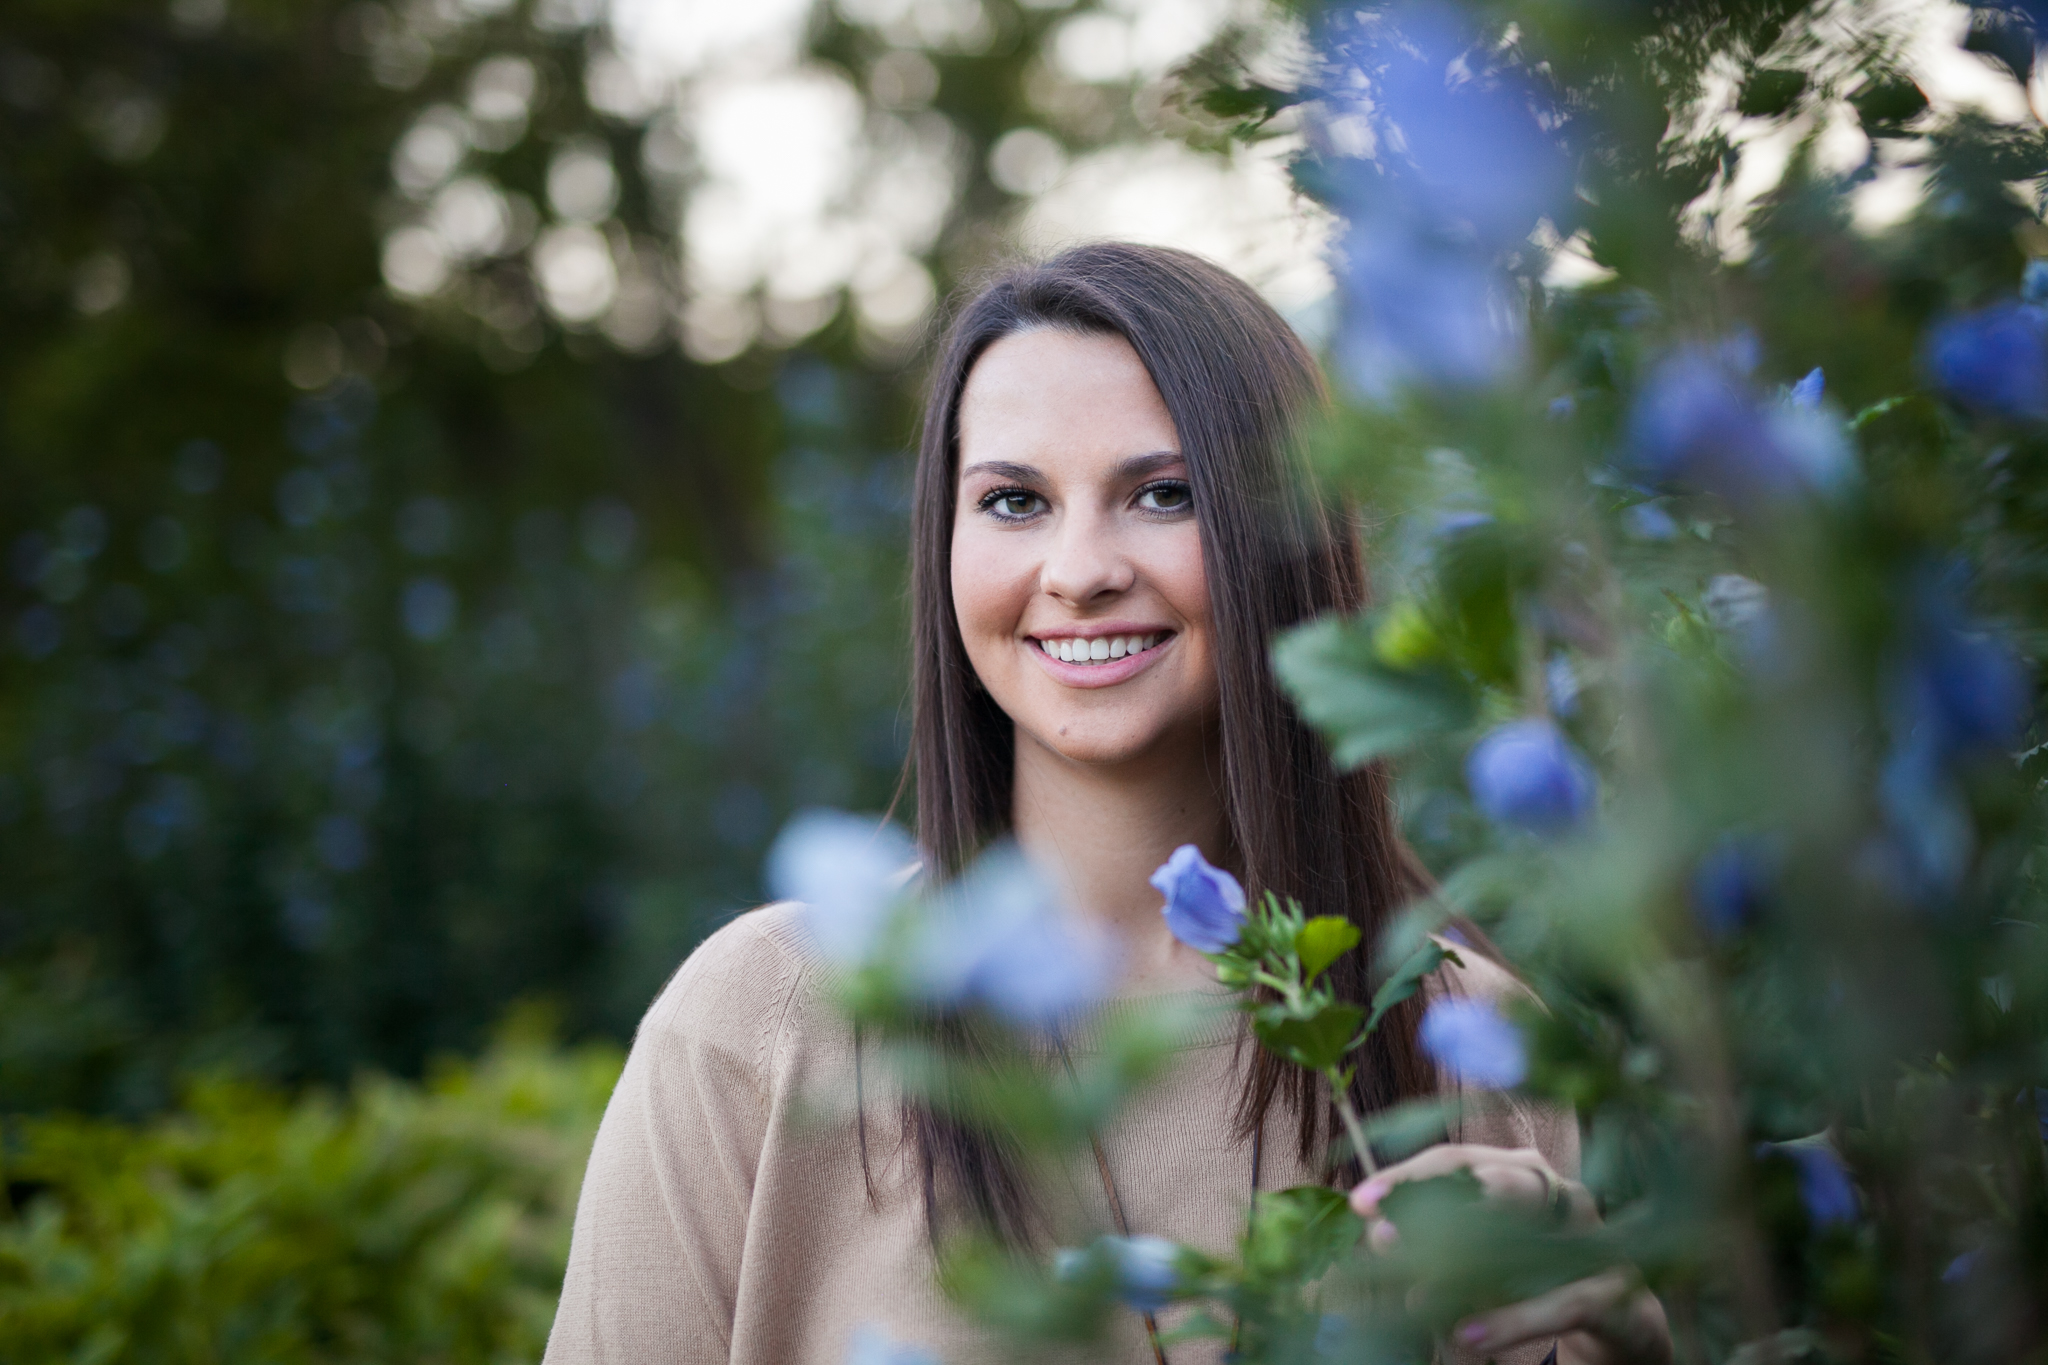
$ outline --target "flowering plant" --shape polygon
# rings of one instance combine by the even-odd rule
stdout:
[[[1238,1360],[1420,1360],[1460,1317],[1602,1272],[1640,1277],[1668,1307],[1677,1351],[1686,1360],[2042,1359],[2048,1261],[2048,751],[2037,701],[2048,623],[2048,142],[2030,97],[2039,9],[1974,7],[1961,45],[2004,114],[1950,100],[1902,7],[1723,1],[1694,7],[1473,1],[1309,8],[1309,53],[1290,79],[1244,35],[1188,67],[1181,107],[1218,138],[1298,134],[1297,182],[1335,215],[1340,308],[1330,346],[1342,401],[1309,443],[1317,479],[1373,507],[1380,605],[1362,618],[1311,621],[1275,643],[1275,671],[1341,765],[1395,768],[1407,836],[1443,881],[1371,944],[1316,909],[1243,892],[1187,850],[1160,871],[1169,924],[1239,989],[1263,1045],[1339,1081],[1371,1014],[1328,989],[1328,962],[1361,951],[1383,993],[1411,988],[1436,966],[1446,912],[1479,922],[1546,1006],[1508,1018],[1450,996],[1432,1003],[1420,1038],[1447,1070],[1576,1111],[1599,1226],[1556,1226],[1452,1178],[1402,1183],[1377,1204],[1399,1239],[1376,1248],[1333,1190],[1262,1195],[1236,1256],[1148,1255],[1146,1280],[1109,1246],[1060,1274],[991,1258],[952,1282],[972,1302],[1040,1305],[1002,1318],[1019,1337],[1083,1334],[1117,1293],[1192,1301],[1242,1322]],[[1389,1115],[1349,1114],[1349,1149],[1398,1146]]]
[[[1375,1030],[1388,1009],[1413,995],[1426,977],[1456,953],[1429,939],[1414,947],[1378,988],[1368,1011],[1338,999],[1324,972],[1341,957],[1359,945],[1362,932],[1346,918],[1331,916],[1306,917],[1299,903],[1267,891],[1248,914],[1244,892],[1233,876],[1209,865],[1193,845],[1179,847],[1151,880],[1167,897],[1162,911],[1174,936],[1205,954],[1216,965],[1218,981],[1241,992],[1238,1005],[1250,1015],[1252,1031],[1265,1048],[1326,1080],[1348,1137],[1350,1152],[1369,1173],[1375,1168],[1372,1147],[1349,1093],[1352,1071],[1345,1061]],[[1438,1052],[1462,1055],[1471,1050],[1451,1041],[1464,1035],[1438,1031]],[[1477,1071],[1489,1075],[1494,1068],[1482,1065]]]

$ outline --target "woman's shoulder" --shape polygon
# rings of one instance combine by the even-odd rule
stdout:
[[[1501,1006],[1512,998],[1534,998],[1528,987],[1504,965],[1448,931],[1444,934],[1432,935],[1432,940],[1449,954],[1430,977],[1429,986],[1437,994],[1473,999]]]
[[[735,1053],[751,1052],[764,1067],[776,1045],[793,1031],[804,1032],[818,1017],[826,965],[812,946],[802,920],[802,906],[781,901],[739,914],[705,938],[679,965],[644,1016],[636,1036],[636,1048],[709,1047]]]

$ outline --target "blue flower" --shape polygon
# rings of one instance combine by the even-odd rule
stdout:
[[[1818,407],[1823,396],[1825,383],[1823,369],[1816,367],[1790,388],[1789,400],[1795,407],[1810,408]]]
[[[1456,23],[1452,7],[1439,4],[1411,4],[1390,9],[1345,56],[1366,70],[1376,126],[1397,188],[1421,216],[1459,225],[1489,254],[1512,249],[1525,239],[1541,217],[1558,215],[1570,201],[1574,178],[1571,160],[1551,129],[1557,114],[1518,71],[1487,63],[1488,52]]]
[[[1545,668],[1545,683],[1547,700],[1552,711],[1568,719],[1576,713],[1582,684],[1567,655],[1559,653],[1552,656]]]
[[[2020,293],[2023,302],[2036,305],[2048,303],[2048,261],[2036,258],[2029,261],[2023,271]]]
[[[1981,1249],[1972,1249],[1956,1256],[1945,1268],[1940,1277],[1943,1283],[1952,1284],[1958,1283],[1969,1277],[1982,1257]]]
[[[845,1361],[846,1365],[940,1365],[939,1356],[926,1349],[896,1342],[875,1324],[865,1324],[855,1329],[850,1340]]]
[[[1140,1235],[1132,1237],[1104,1237],[1101,1242],[1115,1272],[1118,1297],[1140,1312],[1155,1312],[1166,1305],[1179,1282],[1177,1263],[1180,1252],[1175,1243],[1156,1236]]]
[[[1768,673],[1777,672],[1785,661],[1778,615],[1766,587],[1740,574],[1717,574],[1709,580],[1700,602],[1709,622],[1731,641],[1743,662]]]
[[[1691,345],[1669,355],[1654,368],[1639,393],[1628,421],[1627,440],[1637,466],[1657,482],[1690,485],[1741,503],[1780,497],[1814,484],[1814,474],[1796,452],[1788,450],[1747,379],[1724,348],[1710,349]]]
[[[1817,1229],[1854,1222],[1860,1211],[1860,1202],[1846,1169],[1832,1148],[1819,1140],[1805,1140],[1800,1142],[1759,1144],[1758,1155],[1778,1154],[1790,1159],[1796,1167],[1800,1197],[1812,1225]]]
[[[1180,845],[1152,875],[1149,882],[1166,897],[1163,913],[1171,933],[1182,942],[1204,953],[1219,953],[1238,941],[1245,918],[1245,894],[1234,876],[1208,864],[1195,845]]]
[[[1509,372],[1523,355],[1522,329],[1504,277],[1476,247],[1444,239],[1424,226],[1393,214],[1375,211],[1356,218],[1345,240],[1343,282],[1347,313],[1338,340],[1339,359],[1349,379],[1363,393],[1378,398],[1405,383],[1455,389],[1489,383]]]
[[[1351,1321],[1343,1315],[1332,1313],[1322,1313],[1319,1318],[1312,1348],[1313,1354],[1318,1358],[1351,1359],[1350,1347],[1353,1340]]]
[[[1964,406],[2002,417],[2022,420],[2048,418],[2048,324],[2041,309],[2015,302],[2006,302],[1948,319],[1929,333],[1925,352],[1927,365],[1937,384]]]
[[[1503,825],[1544,834],[1560,833],[1583,820],[1594,806],[1597,788],[1593,771],[1559,730],[1547,720],[1525,719],[1500,726],[1481,739],[1468,756],[1465,768],[1467,783],[1479,808],[1491,819]]]
[[[1938,766],[1962,756],[2008,749],[2019,741],[2031,706],[2031,686],[2025,666],[2002,639],[1970,620],[1963,600],[1965,585],[1958,570],[1922,572],[1909,593],[1907,624],[1889,684],[1892,727],[1901,751],[1912,749],[1916,761]]]
[[[1628,508],[1622,513],[1623,529],[1633,538],[1649,541],[1668,541],[1677,537],[1679,528],[1669,512],[1655,502],[1642,502]]]
[[[1728,835],[1715,844],[1697,863],[1690,884],[1690,900],[1699,923],[1709,935],[1721,939],[1742,929],[1754,921],[1771,894],[1779,862],[1774,848],[1752,836]]]
[[[1452,537],[1466,531],[1493,524],[1495,520],[1492,514],[1477,510],[1446,511],[1437,517],[1432,528],[1432,534],[1439,538]]]
[[[1918,722],[1931,727],[1936,748],[1948,755],[2008,749],[2021,737],[2030,699],[2028,677],[2018,658],[2002,640],[1955,625],[1937,626],[1928,632],[1907,670],[1906,685],[1912,692],[1908,703]]]
[[[1014,844],[993,848],[929,904],[907,950],[904,965],[913,989],[928,1002],[951,1008],[979,1002],[1018,1026],[1041,1027],[1098,1004],[1114,983],[1117,957],[1107,936],[1071,915]]]
[[[1527,1058],[1520,1032],[1487,1001],[1445,996],[1432,1003],[1424,1015],[1418,1035],[1423,1048],[1438,1064],[1453,1072],[1464,1085],[1487,1089],[1508,1089],[1520,1084],[1527,1074]]]
[[[785,826],[768,853],[766,872],[772,896],[804,905],[804,924],[823,955],[834,963],[847,967],[866,960],[883,927],[888,908],[901,894],[907,871],[914,866],[918,854],[908,837],[891,824],[834,811],[812,810],[799,813]]]

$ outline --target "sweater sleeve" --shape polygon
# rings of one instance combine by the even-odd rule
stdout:
[[[1576,1115],[1570,1108],[1530,1100],[1505,1092],[1470,1087],[1453,1073],[1442,1078],[1445,1092],[1457,1095],[1464,1105],[1452,1140],[1465,1144],[1537,1151],[1558,1174],[1576,1180],[1580,1169],[1580,1137]],[[1529,997],[1528,988],[1505,968],[1467,947],[1459,952],[1462,967],[1446,963],[1428,989],[1432,995],[1461,996],[1501,1004],[1516,996]],[[1556,1341],[1548,1340],[1494,1353],[1489,1357],[1499,1365],[1556,1365]],[[1454,1345],[1440,1353],[1441,1365],[1480,1365],[1483,1356]]]
[[[1444,1076],[1444,1090],[1460,1097],[1465,1107],[1453,1140],[1468,1144],[1512,1148],[1534,1148],[1559,1175],[1575,1180],[1580,1170],[1580,1137],[1575,1114],[1569,1108],[1527,1100],[1508,1093],[1467,1086],[1454,1074]],[[1446,963],[1430,986],[1430,994],[1467,997],[1500,1005],[1517,996],[1529,998],[1529,989],[1502,966],[1468,948],[1459,953],[1462,967]]]
[[[578,1200],[565,1283],[545,1354],[545,1365],[724,1365],[728,1358],[751,1199],[770,1115],[773,1062],[781,1024],[802,977],[803,967],[762,929],[758,914],[741,917],[708,938],[682,965],[644,1017],[595,1139]]]

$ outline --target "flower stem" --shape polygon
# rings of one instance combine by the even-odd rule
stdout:
[[[1341,1075],[1335,1067],[1324,1072],[1331,1085],[1337,1108],[1365,1176],[1369,1178],[1377,1174],[1377,1167],[1363,1133],[1362,1123],[1353,1106]]]

